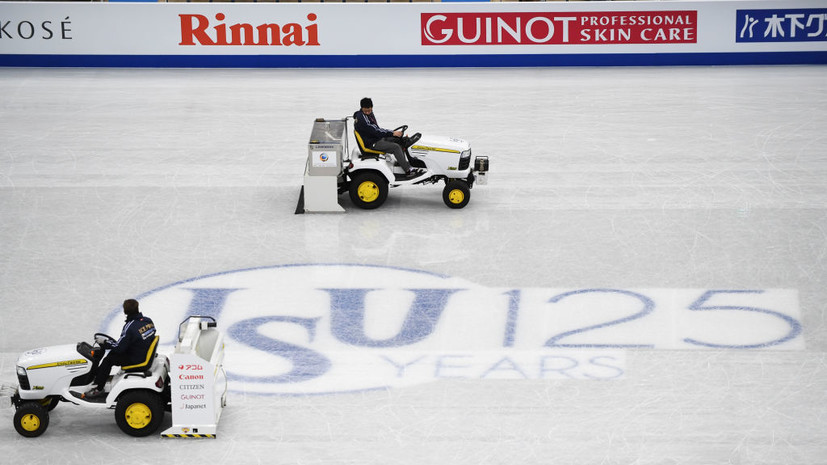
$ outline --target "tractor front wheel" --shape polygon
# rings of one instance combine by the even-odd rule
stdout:
[[[37,437],[44,433],[48,427],[49,423],[49,416],[48,409],[38,402],[23,402],[16,410],[14,417],[14,426],[16,431],[21,435],[25,437]]]
[[[452,209],[460,209],[466,206],[470,200],[470,189],[467,183],[460,181],[449,181],[446,185],[443,191],[443,199],[445,204]]]

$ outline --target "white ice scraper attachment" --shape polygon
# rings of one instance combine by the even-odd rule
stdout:
[[[170,380],[172,415],[172,427],[164,431],[161,436],[167,438],[216,438],[217,426],[223,409],[226,405],[227,380],[223,368],[224,346],[223,335],[218,329],[214,318],[206,316],[189,316],[179,327],[179,336],[175,351],[170,358]]]

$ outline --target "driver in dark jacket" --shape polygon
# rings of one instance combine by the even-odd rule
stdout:
[[[139,303],[133,299],[129,299],[123,302],[123,311],[127,318],[118,341],[108,341],[103,338],[96,341],[105,349],[109,349],[109,353],[101,361],[95,376],[94,387],[83,395],[83,398],[91,400],[104,397],[106,393],[104,388],[113,366],[127,366],[141,363],[146,360],[147,354],[156,334],[156,330],[153,321],[139,312]]]
[[[392,153],[400,167],[403,169],[408,176],[414,176],[420,174],[424,171],[417,168],[412,168],[401,146],[394,141],[403,136],[402,131],[393,131],[386,129],[380,127],[373,112],[373,104],[371,99],[366,97],[360,100],[360,109],[354,113],[354,128],[360,135],[364,143],[365,147],[387,153]]]

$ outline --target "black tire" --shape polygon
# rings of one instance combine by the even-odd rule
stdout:
[[[159,394],[151,391],[143,390],[135,390],[123,394],[117,401],[115,412],[116,423],[121,430],[130,436],[141,437],[147,436],[156,432],[163,422],[165,408]]]
[[[470,200],[470,189],[467,183],[455,180],[447,182],[443,192],[443,201],[449,208],[456,209],[460,209],[466,206]]]
[[[16,410],[14,417],[14,426],[16,431],[21,435],[25,437],[37,437],[44,433],[48,427],[49,423],[49,414],[47,408],[36,401],[32,402],[23,402]]]
[[[363,173],[356,173],[353,177],[349,187],[349,192],[351,200],[357,207],[364,209],[375,209],[381,206],[386,200],[388,193],[388,183],[386,179],[378,173],[372,172],[367,172]]]

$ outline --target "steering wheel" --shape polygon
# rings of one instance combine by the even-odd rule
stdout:
[[[404,137],[404,134],[408,127],[408,125],[403,125],[393,130],[393,132],[400,131],[402,131]]]
[[[113,344],[117,341],[116,340],[110,336],[104,333],[94,333],[94,338],[97,344],[97,340],[100,336],[101,337],[107,340],[105,341],[111,345]]]

